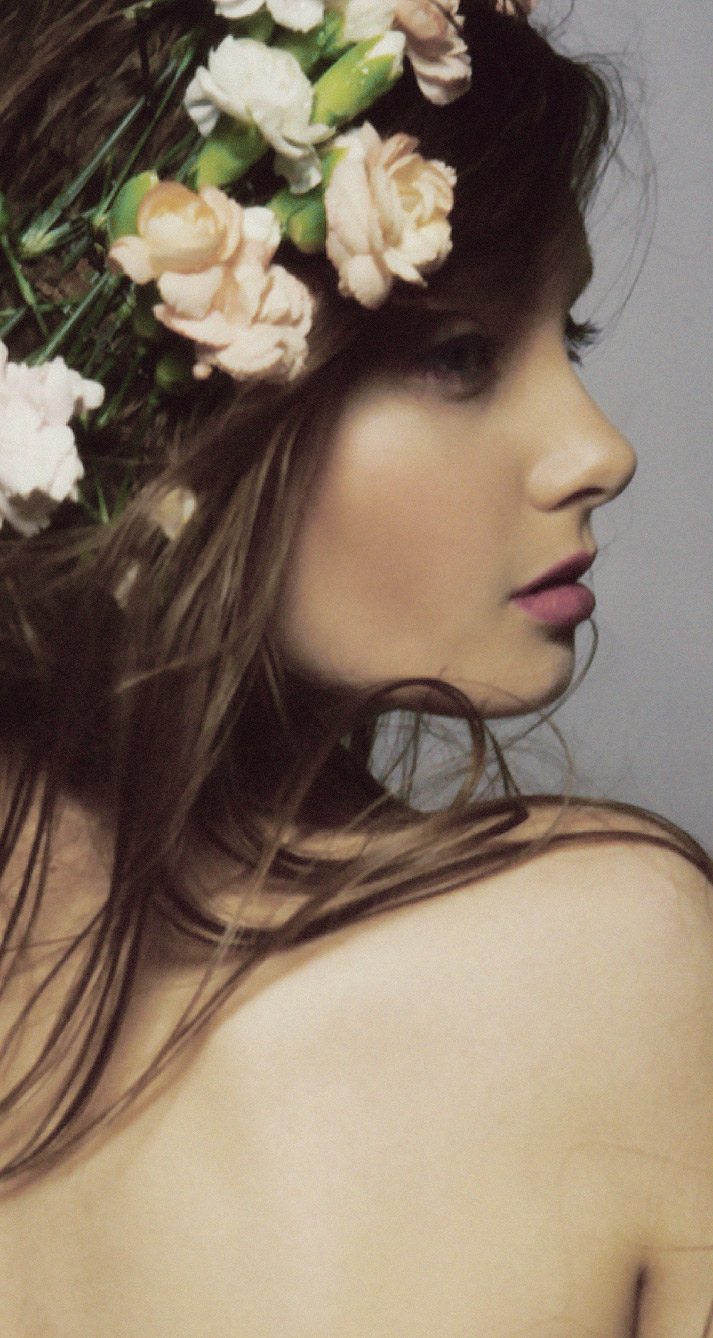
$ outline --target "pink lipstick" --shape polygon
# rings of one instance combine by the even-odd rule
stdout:
[[[512,595],[513,601],[541,623],[562,629],[572,628],[592,615],[596,602],[593,593],[586,587],[577,583],[577,578],[590,568],[596,555],[582,551],[558,564]]]

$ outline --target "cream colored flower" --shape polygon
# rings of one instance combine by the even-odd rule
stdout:
[[[138,235],[122,236],[112,246],[108,254],[108,267],[125,272],[135,283],[141,284],[159,279],[169,271],[181,276],[202,275],[220,266],[234,254],[241,242],[243,212],[240,206],[215,187],[206,186],[197,194],[177,182],[164,182],[152,187],[143,197],[137,213]]]
[[[247,262],[238,262],[230,270],[210,312],[201,319],[192,319],[166,307],[155,307],[155,313],[169,328],[194,340],[197,346],[194,373],[199,379],[209,375],[213,367],[223,370],[235,379],[292,380],[303,369],[308,349],[307,337],[312,324],[314,301],[308,287],[281,266],[273,264],[260,269]]]
[[[346,151],[334,169],[324,198],[327,220],[327,253],[339,272],[339,292],[353,296],[366,307],[378,307],[388,295],[395,276],[409,282],[423,284],[423,275],[440,267],[452,246],[448,216],[453,206],[454,169],[436,160],[426,160],[416,152],[417,140],[400,133],[383,142],[369,122],[341,137],[335,143]]]
[[[398,0],[327,0],[327,9],[340,13],[343,22],[342,37],[345,42],[355,43],[382,35],[392,28]]]
[[[154,307],[154,315],[169,329],[197,343],[194,373],[198,378],[207,376],[215,366],[237,379],[260,378],[290,380],[300,372],[307,354],[307,336],[312,323],[313,299],[307,287],[281,267],[271,263],[282,236],[275,214],[269,208],[240,206],[215,187],[205,187],[197,194],[173,183],[164,183],[152,188],[143,199],[137,216],[138,236],[118,239],[109,252],[112,267],[123,269],[136,283],[155,281],[162,301]]]
[[[213,0],[217,14],[229,20],[241,20],[255,14],[265,6],[275,21],[282,26],[299,31],[307,31],[318,25],[323,20],[324,8],[323,0]]]
[[[327,126],[311,123],[313,87],[295,57],[289,52],[249,39],[228,36],[208,55],[208,67],[200,66],[185,93],[184,105],[202,134],[206,136],[213,130],[221,112],[244,124],[256,126],[267,141],[291,166],[290,184],[298,191],[308,190],[321,181],[321,170],[314,145],[332,134]]]
[[[0,342],[0,517],[7,520],[23,535],[30,536],[46,526],[55,507],[66,498],[78,499],[77,485],[84,472],[68,422],[75,413],[99,407],[104,397],[104,389],[99,383],[83,378],[59,357],[38,366],[10,363],[5,345]]]
[[[162,530],[169,542],[177,539],[196,510],[197,500],[193,491],[181,486],[176,486],[162,492],[147,504],[147,514],[151,521]]]
[[[459,32],[464,21],[459,12],[459,0],[398,0],[395,16],[395,24],[406,36],[406,50],[420,88],[426,98],[437,105],[444,105],[453,101],[468,90],[471,80],[471,64],[467,46]]]

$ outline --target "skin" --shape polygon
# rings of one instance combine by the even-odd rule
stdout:
[[[372,1338],[710,1338],[713,1219],[713,951],[708,884],[677,855],[615,842],[557,849],[444,896],[407,906],[273,956],[258,967],[196,1049],[152,1098],[61,1166],[0,1200],[0,1334],[10,1338]],[[344,410],[297,543],[281,612],[281,636],[294,662],[325,681],[368,683],[415,672],[445,677],[491,711],[548,701],[569,681],[575,636],[536,627],[509,599],[511,591],[591,541],[591,512],[624,488],[634,470],[633,451],[586,396],[567,357],[564,319],[577,284],[562,273],[514,333],[487,393],[455,400],[443,388],[443,360],[363,390]],[[201,975],[164,964],[156,947],[96,1103],[117,1097],[179,1018]],[[43,935],[58,936],[68,903],[93,911],[107,877],[85,814],[68,811],[57,834]],[[622,824],[600,808],[583,816],[583,830]],[[522,836],[535,841],[555,815],[535,812]],[[576,808],[562,821],[576,830]]]
[[[510,600],[513,592],[577,551],[595,552],[591,521],[593,511],[619,494],[631,480],[637,463],[633,449],[588,395],[577,375],[566,336],[568,311],[591,273],[587,254],[580,248],[541,293],[537,305],[501,334],[489,335],[494,352],[482,352],[482,330],[470,312],[443,316],[425,349],[399,374],[369,381],[349,398],[327,448],[324,466],[294,547],[278,617],[278,637],[291,665],[320,681],[371,687],[399,678],[428,677],[446,681],[464,692],[486,716],[511,715],[549,703],[564,691],[573,674],[575,632],[543,626]]]

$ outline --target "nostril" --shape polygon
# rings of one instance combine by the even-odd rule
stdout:
[[[585,502],[590,502],[593,506],[602,504],[609,499],[611,494],[602,488],[586,487],[572,492],[562,499],[553,509],[556,510],[568,508],[574,503]]]

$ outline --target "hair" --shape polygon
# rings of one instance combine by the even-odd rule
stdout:
[[[409,71],[368,115],[381,134],[402,130],[419,137],[421,151],[457,168],[452,257],[422,291],[400,284],[377,314],[341,299],[327,261],[291,252],[289,262],[319,297],[307,368],[294,385],[240,388],[218,375],[186,399],[157,401],[146,373],[116,359],[99,310],[72,334],[78,366],[98,344],[104,350],[108,396],[120,396],[121,412],[108,430],[82,433],[84,459],[101,463],[108,524],[92,520],[68,502],[49,529],[29,540],[0,535],[0,735],[6,779],[6,816],[0,834],[0,872],[24,851],[12,894],[4,893],[0,991],[9,1015],[2,1053],[8,1059],[27,1031],[40,1038],[0,1104],[7,1131],[2,1175],[7,1179],[48,1166],[136,1098],[266,957],[360,919],[479,879],[574,838],[555,833],[533,843],[516,832],[535,803],[522,795],[485,723],[461,692],[429,679],[420,684],[429,708],[467,720],[473,757],[456,799],[440,811],[423,813],[376,778],[370,763],[378,720],[398,703],[399,683],[375,692],[341,691],[304,682],[283,663],[271,629],[287,563],[330,433],[348,393],[390,353],[396,327],[402,349],[448,294],[458,264],[467,259],[476,293],[508,310],[529,300],[585,211],[619,134],[621,110],[615,82],[593,67],[557,54],[521,14],[496,13],[495,0],[466,3],[465,35],[473,61],[472,89],[449,108],[435,108],[419,94]],[[53,200],[141,96],[145,106],[116,153],[135,154],[133,171],[152,164],[157,147],[186,137],[180,82],[158,125],[150,129],[154,98],[145,83],[193,20],[206,18],[201,4],[160,0],[145,18],[141,48],[120,0],[38,0],[33,20],[12,0],[0,25],[7,79],[0,106],[5,144],[14,143],[13,179],[3,184],[17,223]],[[206,979],[141,1076],[97,1115],[89,1107],[127,1019],[150,945],[159,943],[166,958],[204,961]],[[49,942],[41,933],[54,839],[66,795],[100,806],[114,834],[105,894],[84,923]],[[98,187],[91,177],[72,203],[74,267],[62,271],[62,251],[49,251],[28,269],[37,292],[82,293],[98,256],[90,222]],[[240,893],[231,902],[208,894],[185,870],[197,839],[233,861]],[[151,522],[148,501],[175,485],[191,488],[199,501],[195,516],[173,543]],[[644,839],[671,846],[711,872],[705,853],[683,833],[661,820]],[[325,808],[324,795],[343,783],[362,798],[358,816]],[[13,332],[21,355],[33,348],[32,313],[25,309]],[[309,841],[318,828],[334,837],[329,856]],[[121,509],[128,469],[134,496]],[[602,830],[575,839],[612,839]]]

